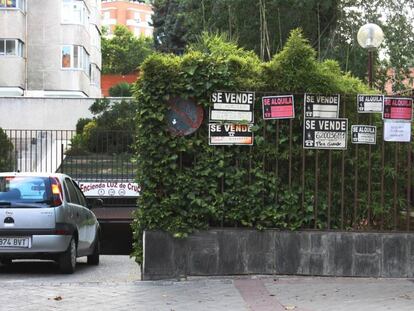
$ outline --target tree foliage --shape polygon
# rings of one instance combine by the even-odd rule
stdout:
[[[125,82],[121,82],[113,86],[109,89],[109,93],[110,97],[131,97],[132,95],[132,91],[131,86],[129,83]]]
[[[258,54],[269,59],[273,54],[281,49],[292,29],[299,27],[303,28],[307,37],[313,42],[317,42],[322,31],[326,36],[335,25],[337,17],[337,0],[310,0],[306,1],[292,0],[264,0],[248,2],[241,0],[154,0],[154,31],[155,45],[159,51],[173,52],[179,54],[183,52],[187,44],[193,43],[202,32],[221,33],[226,33],[230,39],[236,39],[239,45],[249,50],[253,50]]]
[[[345,71],[350,71],[360,77],[367,77],[367,51],[361,48],[356,39],[357,32],[361,26],[369,22],[378,24],[383,29],[385,39],[376,56],[377,64],[376,82],[379,89],[383,90],[388,79],[390,79],[395,92],[401,91],[406,88],[402,83],[409,75],[409,69],[413,65],[414,55],[414,51],[410,48],[410,44],[414,39],[414,28],[412,22],[414,6],[414,1],[397,0],[393,1],[381,0],[368,1],[358,0],[345,0],[339,2],[340,17],[334,30],[331,35],[325,38],[327,42],[325,51],[323,51],[322,58],[326,57],[337,59]],[[387,75],[387,69],[391,68],[395,70],[395,75],[391,77]],[[379,54],[383,55],[380,59]]]
[[[101,47],[102,53],[102,62],[103,66],[102,71],[105,74],[111,73],[116,74],[127,74],[136,71],[145,58],[153,52],[153,43],[150,38],[144,37],[137,38],[128,28],[122,25],[115,25],[114,36],[110,38],[102,37],[102,43]]]
[[[76,134],[71,141],[71,147],[67,154],[74,155],[84,155],[88,153],[118,153],[129,152],[133,139],[133,134],[136,130],[134,118],[137,111],[137,102],[129,99],[123,99],[119,101],[115,101],[105,98],[103,99],[98,99],[93,103],[89,109],[94,115],[92,119],[88,118],[82,118],[78,120],[76,127]]]
[[[13,162],[12,160],[13,156],[12,150],[13,152],[13,145],[8,137],[1,127],[0,130],[0,172],[8,171],[12,170],[12,166]]]
[[[311,187],[315,179],[312,169],[307,171],[305,189],[300,185],[302,144],[303,92],[341,93],[341,104],[354,108],[356,92],[370,92],[361,81],[342,72],[338,63],[330,60],[319,62],[313,49],[300,31],[294,30],[282,51],[274,56],[270,62],[263,63],[255,53],[243,49],[219,36],[203,35],[202,39],[190,47],[183,56],[160,54],[151,55],[142,66],[142,75],[136,86],[136,95],[138,103],[136,144],[138,172],[137,181],[141,188],[138,206],[133,224],[134,236],[134,254],[140,263],[142,253],[141,236],[143,230],[165,230],[179,238],[195,230],[215,226],[294,229],[309,226],[323,228],[326,217],[327,177],[325,172],[321,173],[319,213],[315,219],[313,207],[314,194]],[[261,116],[260,97],[255,104],[254,146],[210,146],[208,142],[207,117],[210,105],[209,99],[212,92],[217,90],[248,90],[267,94],[284,92],[295,93],[296,111],[297,118],[293,122],[292,151],[294,158],[292,165],[292,173],[295,177],[290,188],[286,180],[288,175],[289,141],[289,122],[281,122],[279,128],[274,121],[264,121]],[[176,96],[195,99],[204,109],[205,116],[203,125],[195,134],[183,137],[172,136],[167,130],[165,116],[168,109],[168,100]],[[314,164],[315,152],[309,152],[307,159]],[[302,192],[306,196],[302,211],[300,202]],[[340,199],[336,192],[333,200],[338,207]],[[341,153],[335,153],[335,162],[340,158]],[[355,119],[356,112],[348,114]],[[275,168],[276,161],[279,167],[277,174]],[[275,141],[277,134],[281,140]]]
[[[241,0],[154,0],[154,39],[157,50],[179,54],[183,53],[187,45],[195,42],[202,32],[223,33],[237,42],[239,46],[254,51],[263,59],[270,59],[273,54],[279,51],[286,41],[291,30],[300,27],[304,29],[304,34],[316,51],[319,59],[334,59],[338,61],[342,70],[352,72],[356,77],[367,78],[367,52],[358,45],[356,36],[360,27],[369,22],[375,22],[383,28],[385,35],[385,41],[380,49],[381,62],[377,56],[377,87],[383,90],[387,79],[387,68],[394,68],[395,74],[391,79],[394,91],[400,91],[407,87],[401,83],[407,78],[414,59],[414,50],[410,47],[414,39],[413,18],[414,2],[402,0],[389,1],[385,0],[366,1],[362,0],[310,0],[306,1],[294,0],[261,0],[248,2]]]

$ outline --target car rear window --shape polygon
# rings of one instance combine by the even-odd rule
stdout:
[[[50,181],[48,177],[20,176],[0,176],[0,202],[5,201],[5,202],[22,203],[42,203],[46,204],[48,199],[49,200],[51,196],[50,185]]]

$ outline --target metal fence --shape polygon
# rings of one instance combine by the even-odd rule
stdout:
[[[130,181],[134,180],[136,171],[132,153],[134,134],[126,131],[91,131],[88,136],[80,135],[71,130],[28,130],[6,129],[5,132],[14,147],[9,150],[8,161],[8,169],[13,171],[30,172],[61,172],[67,174],[80,181],[98,181],[105,180]]]
[[[240,164],[235,158],[234,166],[242,165],[250,171],[256,168],[262,168],[264,173],[272,172],[286,187],[292,193],[298,196],[298,217],[312,220],[303,222],[301,229],[384,231],[414,231],[413,186],[412,143],[384,142],[383,123],[380,114],[357,114],[355,96],[341,96],[340,116],[349,119],[348,134],[352,125],[377,125],[377,143],[373,145],[364,145],[352,144],[349,136],[347,150],[312,150],[303,148],[303,94],[295,94],[295,119],[285,120],[267,120],[258,133],[274,150],[266,150],[261,158],[255,157],[257,143],[250,147],[250,158],[248,162]],[[256,107],[256,119],[262,118],[257,112],[262,111]],[[225,185],[225,177],[220,184]],[[250,172],[247,181],[251,182]],[[221,186],[223,193],[226,186]],[[279,187],[275,192],[281,191]]]
[[[355,113],[355,98],[342,98],[346,104],[341,105],[340,115],[349,118],[349,129],[352,124],[369,124],[377,126],[377,145],[353,145],[348,139],[348,149],[343,151],[302,149],[303,95],[295,96],[297,119],[265,121],[266,126],[261,127],[260,134],[272,150],[268,150],[262,157],[255,156],[255,149],[260,147],[256,144],[250,147],[243,146],[223,148],[240,148],[240,152],[250,152],[248,163],[240,163],[236,157],[233,165],[247,167],[249,172],[259,165],[264,172],[273,174],[286,185],[287,189],[298,196],[298,215],[304,219],[307,217],[313,220],[303,223],[302,228],[333,230],[394,231],[414,231],[413,186],[412,143],[397,143],[383,142],[383,123],[379,115]],[[134,137],[132,133],[120,131],[92,131],[88,137],[77,135],[75,131],[29,130],[18,130],[6,129],[6,133],[13,145],[9,158],[10,170],[31,172],[63,172],[80,181],[92,181],[107,180],[132,181],[135,177],[137,168],[133,158]],[[225,192],[225,181],[223,176],[221,191]],[[181,168],[183,159],[181,154],[179,160]],[[256,108],[257,119],[261,118]],[[250,172],[247,181],[251,182]],[[275,191],[277,200],[278,187]]]
[[[366,230],[375,230],[382,231],[386,230],[409,231],[414,231],[414,210],[412,206],[413,191],[412,186],[412,148],[411,143],[394,143],[384,142],[382,126],[378,126],[379,140],[378,145],[350,145],[346,151],[320,150],[310,150],[302,149],[301,154],[295,154],[292,145],[292,135],[288,139],[287,159],[263,160],[264,167],[275,171],[276,176],[282,176],[288,184],[288,189],[293,191],[294,184],[300,185],[300,202],[302,215],[306,215],[306,209],[311,203],[314,222],[304,227],[313,229]],[[292,133],[292,121],[276,121],[277,132],[284,122],[288,129]],[[274,140],[281,141],[278,134]]]

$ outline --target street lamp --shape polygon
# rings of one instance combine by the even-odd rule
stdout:
[[[384,34],[381,28],[377,25],[372,23],[368,23],[361,27],[358,32],[357,37],[358,42],[361,47],[368,50],[368,77],[369,87],[372,88],[373,84],[373,53],[375,49],[377,49],[382,42],[384,38]]]
[[[369,88],[372,89],[373,85],[373,53],[380,45],[384,39],[384,35],[382,29],[377,25],[372,23],[368,23],[361,27],[358,32],[357,37],[358,42],[361,47],[368,50],[368,78]],[[371,143],[368,147],[368,198],[367,202],[368,212],[368,225],[370,225],[371,219],[371,166],[371,153],[372,155]],[[369,114],[369,124],[372,125],[372,114]],[[357,160],[358,158],[358,144],[355,149],[356,155]],[[356,185],[357,183],[357,178],[358,170],[356,167]],[[382,150],[384,150],[384,139],[382,142]]]

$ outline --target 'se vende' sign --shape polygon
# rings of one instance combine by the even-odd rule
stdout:
[[[255,92],[233,92],[217,91],[212,93],[211,97],[211,101],[213,104],[213,109],[210,110],[210,121],[242,121],[253,122],[253,109],[255,98]]]
[[[347,139],[348,119],[311,119],[307,118],[309,119],[305,119],[304,127],[303,144],[304,149],[338,149],[343,150],[347,148]]]
[[[305,93],[304,97],[305,109],[305,118],[338,118],[339,114],[340,95],[329,95],[309,94]]]

